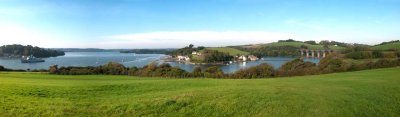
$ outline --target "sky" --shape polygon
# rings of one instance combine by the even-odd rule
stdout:
[[[313,40],[332,40],[350,43],[377,44],[381,42],[400,39],[400,0],[268,0],[0,0],[0,45],[13,44],[31,45],[48,48],[102,48],[109,49],[132,48],[179,48],[189,45],[217,47],[222,46],[267,43],[288,39],[293,39],[302,41]]]

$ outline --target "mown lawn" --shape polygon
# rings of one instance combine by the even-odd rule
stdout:
[[[212,50],[216,50],[220,52],[228,53],[232,56],[241,55],[247,55],[251,53],[243,51],[233,48],[227,47],[214,47],[212,48],[208,48],[206,49]]]
[[[107,76],[103,75],[81,76],[68,76],[50,75],[43,73],[20,73],[0,72],[0,116],[186,116],[286,116],[340,116],[400,116],[400,68],[381,69],[323,75],[268,79],[174,79],[152,78],[141,78],[125,76]]]

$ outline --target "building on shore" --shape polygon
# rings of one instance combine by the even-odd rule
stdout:
[[[254,55],[250,55],[249,54],[248,59],[250,59],[250,61],[256,61],[260,59],[256,56]]]
[[[177,58],[177,61],[190,61],[190,58],[187,56],[177,56],[176,60]]]

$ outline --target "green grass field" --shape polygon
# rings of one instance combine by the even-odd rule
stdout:
[[[0,116],[107,116],[205,116],[303,116],[341,116],[400,116],[400,68],[382,69],[322,75],[269,79],[174,79],[152,78],[142,78],[123,76],[92,75],[88,76],[70,76],[50,75],[43,73],[20,73],[0,72]]]
[[[400,50],[400,42],[398,43],[393,43],[381,45],[376,46],[372,47],[373,49],[378,50],[390,50],[388,49]]]
[[[250,45],[243,46],[241,47],[250,48],[257,48],[263,46],[270,46],[274,47],[281,46],[291,46],[299,48],[302,46],[300,45],[304,45],[308,47],[308,49],[316,50],[320,50],[324,49],[324,46],[322,45],[313,45],[301,42],[275,42],[273,43],[264,44]],[[341,50],[345,49],[344,47],[334,46],[329,46],[330,49],[337,50]]]
[[[212,50],[216,50],[220,52],[223,52],[228,53],[233,56],[240,55],[247,55],[250,53],[248,52],[242,51],[234,48],[226,47],[215,47],[211,48],[207,48],[207,49]]]
[[[323,45],[313,45],[301,42],[273,42],[275,43],[271,43],[263,45],[264,46],[291,46],[299,48],[302,46],[300,45],[304,45],[308,47],[308,49],[313,49],[315,50],[320,49],[324,49]],[[343,47],[335,46],[329,46],[329,48],[335,50],[339,50],[344,49]]]

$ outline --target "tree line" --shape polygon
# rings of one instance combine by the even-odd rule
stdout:
[[[170,52],[174,51],[174,49],[134,49],[130,50],[124,50],[119,52],[122,53],[129,53],[144,54],[166,54]]]
[[[4,45],[0,47],[0,57],[16,57],[27,56],[32,55],[39,58],[51,57],[62,56],[66,54],[62,51],[60,51],[54,50],[41,48],[34,46],[29,45],[23,46],[25,45],[19,45],[15,44],[13,45]]]
[[[128,68],[121,64],[112,62],[101,66],[95,67],[66,67],[50,66],[49,71],[50,74],[68,75],[95,75],[99,74],[106,75],[125,75],[145,77],[152,77],[175,78],[230,78],[241,79],[264,78],[271,78],[291,76],[296,76],[311,75],[342,72],[364,70],[369,69],[393,67],[400,66],[400,59],[387,59],[383,58],[373,61],[375,60],[361,62],[359,61],[347,61],[345,57],[341,55],[337,54],[332,54],[320,60],[318,64],[310,62],[306,62],[299,58],[283,64],[280,68],[276,69],[268,64],[262,64],[252,67],[246,69],[242,69],[233,73],[224,73],[219,67],[215,66],[208,67],[203,69],[199,67],[194,68],[193,72],[188,72],[177,67],[173,67],[166,63],[161,64],[153,63],[140,68],[136,67]]]

